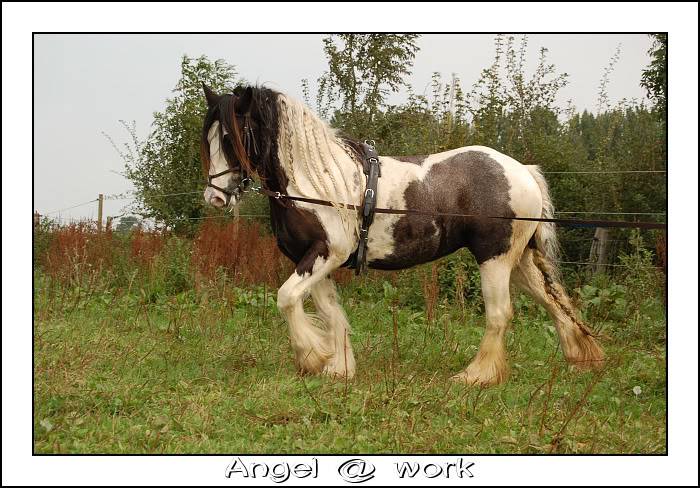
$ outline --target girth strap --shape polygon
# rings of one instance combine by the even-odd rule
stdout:
[[[359,241],[354,262],[356,275],[359,275],[367,269],[366,256],[369,226],[373,223],[377,201],[377,197],[378,179],[381,175],[381,168],[378,156],[374,147],[366,142],[361,144],[363,151],[363,169],[366,176],[366,187],[361,208],[361,215],[362,219],[360,229]]]

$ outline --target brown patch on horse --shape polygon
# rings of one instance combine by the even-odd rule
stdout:
[[[419,156],[387,156],[389,157],[396,160],[404,162],[406,162],[418,165],[422,165],[422,164],[428,156],[426,155],[421,155]]]
[[[479,151],[469,151],[454,155],[441,162],[434,164],[422,180],[411,182],[404,193],[406,208],[435,212],[514,217],[514,213],[510,205],[509,184],[502,166],[488,155]],[[509,251],[512,232],[512,220],[469,217],[456,217],[409,214],[399,218],[393,229],[394,253],[386,258],[371,262],[369,266],[380,269],[398,269],[427,262],[449,254],[463,247],[470,249],[479,264]]]
[[[295,270],[298,275],[302,276],[307,273],[311,274],[313,270],[313,267],[318,257],[327,258],[329,250],[325,241],[315,241],[307,251],[301,260],[297,264]]]
[[[286,207],[280,204],[277,200],[271,199],[270,205],[272,230],[277,239],[278,246],[282,253],[297,265],[296,272],[300,275],[311,271],[316,258],[320,256],[324,258],[328,257],[328,238],[325,230],[314,212],[292,206]]]

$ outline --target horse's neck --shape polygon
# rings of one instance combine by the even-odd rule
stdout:
[[[293,139],[291,162],[289,155],[289,147],[281,148],[281,152],[287,150],[283,155],[282,165],[289,181],[289,190],[304,196],[326,199],[342,203],[357,200],[360,189],[353,183],[360,180],[361,170],[342,141],[318,127],[302,127],[296,126],[290,135]]]

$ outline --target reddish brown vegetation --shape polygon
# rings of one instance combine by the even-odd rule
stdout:
[[[348,283],[353,279],[354,275],[354,270],[347,268],[340,268],[332,273],[332,277],[335,282],[342,285]]]
[[[223,269],[234,281],[249,284],[267,284],[273,286],[280,284],[292,272],[292,266],[288,259],[282,255],[277,246],[274,237],[264,232],[260,224],[254,221],[242,221],[229,223],[209,222],[203,224],[193,242],[192,258],[194,267],[200,278],[214,279],[217,269]]]
[[[169,237],[169,232],[148,230],[137,228],[126,234],[120,234],[109,231],[98,232],[93,222],[84,222],[60,227],[55,225],[45,229],[35,228],[35,239],[46,242],[34,261],[52,277],[69,280],[88,268],[97,271],[108,271],[119,266],[128,267],[127,271],[142,270],[147,274],[160,262]],[[191,260],[191,269],[197,284],[217,278],[217,270],[226,274],[234,283],[279,285],[291,274],[294,265],[278,250],[275,240],[259,223],[252,221],[234,222],[208,222],[203,224],[191,242],[191,254],[185,260]]]
[[[657,258],[655,263],[663,268],[664,273],[667,273],[667,246],[666,233],[664,232],[658,234],[656,240],[656,254]]]
[[[428,324],[430,325],[433,321],[435,317],[435,313],[440,289],[438,279],[438,268],[436,263],[432,263],[430,274],[424,273],[421,279],[422,290],[423,290],[425,300],[426,318]]]
[[[81,272],[81,268],[87,265],[94,270],[104,269],[112,266],[114,255],[112,251],[114,244],[112,231],[98,233],[94,225],[88,222],[81,222],[55,228],[51,232],[51,238],[44,256],[39,256],[39,261],[43,266],[47,273],[54,277],[62,277],[68,279],[76,278],[75,274]]]
[[[155,262],[155,258],[161,253],[165,243],[165,236],[163,232],[143,230],[140,226],[131,231],[130,240],[131,258],[140,265],[144,266]]]
[[[46,242],[46,246],[35,246],[38,251],[35,262],[51,276],[63,280],[71,280],[87,270],[100,273],[111,271],[128,276],[137,271],[140,276],[147,277],[163,263],[164,253],[169,252],[166,244],[171,237],[169,232],[136,228],[124,235],[110,230],[98,232],[93,222],[82,222],[65,226],[35,227],[35,239]],[[293,264],[279,251],[275,239],[259,222],[242,220],[238,222],[227,222],[213,221],[202,224],[194,238],[180,252],[188,252],[189,256],[183,256],[184,262],[189,262],[194,281],[198,286],[219,278],[223,272],[235,284],[251,285],[264,284],[273,287],[281,285],[293,271]],[[354,276],[354,270],[343,268],[333,272],[333,278],[340,284],[348,283]]]

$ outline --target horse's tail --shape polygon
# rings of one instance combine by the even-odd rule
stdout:
[[[546,259],[554,269],[553,270],[558,276],[558,271],[556,263],[559,259],[560,253],[560,248],[558,239],[556,233],[556,225],[552,222],[540,222],[537,227],[533,237],[536,248]],[[539,186],[542,198],[542,207],[541,218],[550,219],[554,218],[554,206],[550,196],[548,184],[538,166],[530,164],[527,168]]]
[[[551,304],[550,316],[558,323],[559,334],[564,352],[568,360],[579,367],[599,367],[603,365],[604,353],[596,341],[593,333],[580,318],[563,285],[558,267],[560,249],[554,222],[539,222],[528,246],[533,249],[531,260],[521,265],[525,273],[530,275],[530,286],[542,286],[541,292],[546,302]],[[526,166],[539,186],[542,197],[542,218],[551,219],[554,215],[554,208],[545,178],[537,166]]]

